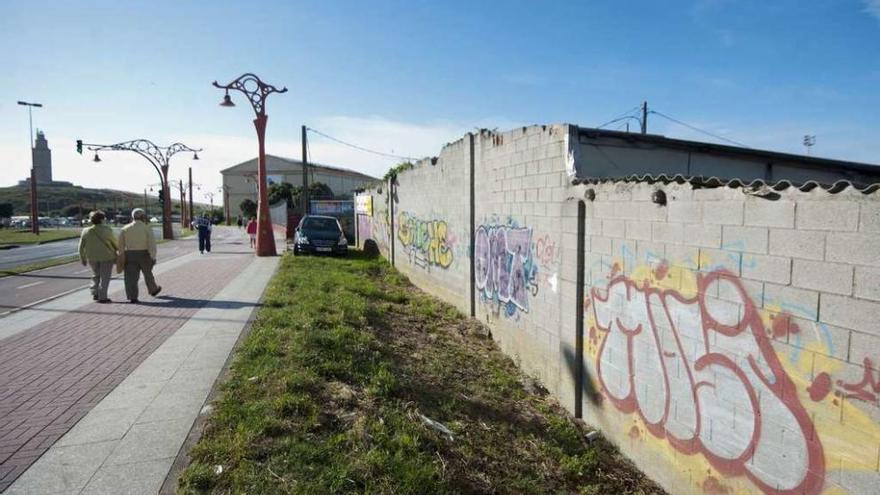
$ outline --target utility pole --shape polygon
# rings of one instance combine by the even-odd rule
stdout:
[[[186,229],[187,223],[187,217],[186,204],[185,189],[183,185],[182,179],[179,179],[180,202],[181,220],[181,227]]]
[[[301,196],[303,207],[303,217],[309,213],[309,200],[308,177],[307,140],[307,127],[302,124],[302,183],[303,181]]]
[[[805,135],[803,139],[803,144],[806,148],[807,153],[808,157],[810,155],[811,147],[815,145],[816,137],[815,135]]]
[[[188,213],[190,217],[191,222],[194,212],[193,205],[193,188],[192,173],[192,169],[193,168],[189,167],[189,180],[188,184],[189,194],[189,204]]]
[[[149,215],[148,202],[147,190],[148,189],[144,188],[144,208],[145,216],[150,219]]]
[[[642,107],[641,128],[641,134],[647,134],[647,126],[648,106],[647,101],[643,101]]]

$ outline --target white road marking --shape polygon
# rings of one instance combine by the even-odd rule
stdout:
[[[15,288],[17,289],[15,290],[22,289],[31,287],[45,283],[45,281],[39,281],[23,285]]]
[[[76,274],[80,274],[84,273],[91,272],[91,269],[89,268],[75,272],[73,273]]]

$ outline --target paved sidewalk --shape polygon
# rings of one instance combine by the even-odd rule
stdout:
[[[157,299],[143,296],[141,305],[122,304],[100,305],[87,301],[87,290],[0,319],[0,492],[11,493],[157,493],[233,346],[280,259],[253,257],[240,233],[232,229],[217,241],[214,253],[203,257],[195,253],[156,267],[163,292]],[[112,299],[122,302],[121,283],[114,281]]]

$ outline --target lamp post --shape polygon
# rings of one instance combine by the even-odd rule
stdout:
[[[178,189],[180,197],[180,213],[181,228],[185,228],[188,224],[187,220],[188,214],[191,214],[191,212],[187,212],[186,203],[186,189],[181,178],[178,183],[171,182],[171,185],[177,189]]]
[[[212,191],[205,191],[204,195],[209,198],[210,206],[211,217],[213,217],[214,209],[214,192]]]
[[[271,85],[266,84],[255,75],[250,73],[246,73],[226,85],[221,85],[214,81],[213,86],[226,90],[224,98],[220,105],[226,107],[231,107],[235,106],[229,95],[229,89],[240,91],[246,95],[252,106],[256,116],[253,122],[257,133],[259,150],[258,159],[258,213],[257,217],[258,231],[256,242],[256,255],[261,256],[272,256],[276,255],[274,236],[269,213],[266,170],[265,147],[265,133],[268,117],[265,111],[265,102],[270,93],[286,93],[286,88],[278,89]]]
[[[36,176],[34,162],[32,112],[32,108],[42,108],[42,104],[33,102],[17,101],[18,105],[27,106],[29,113],[29,122],[30,130],[29,147],[31,151],[32,163],[30,174],[30,188],[31,210],[32,232],[39,236],[39,218],[37,202]]]
[[[78,146],[86,145],[90,151],[95,151],[94,162],[100,162],[101,160],[97,152],[102,150],[123,151],[132,151],[149,161],[159,175],[163,191],[163,210],[162,214],[163,224],[163,238],[167,240],[173,239],[173,229],[171,223],[171,202],[170,185],[168,179],[168,172],[171,157],[180,152],[194,152],[193,160],[199,160],[197,153],[203,149],[193,149],[181,143],[175,143],[167,147],[160,147],[148,140],[138,139],[110,145],[93,144],[78,142]]]

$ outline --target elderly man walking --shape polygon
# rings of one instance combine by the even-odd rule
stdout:
[[[79,246],[80,260],[84,266],[88,264],[91,268],[93,276],[90,289],[94,300],[100,303],[112,303],[107,294],[113,267],[117,260],[117,243],[111,228],[104,223],[106,217],[104,212],[97,210],[90,213],[89,220],[92,225],[82,230]]]
[[[211,249],[211,240],[212,222],[205,213],[196,218],[192,222],[192,227],[198,231],[198,243],[200,252],[202,255],[206,251],[210,253]]]
[[[152,269],[156,262],[156,242],[152,230],[148,224],[144,210],[137,208],[132,211],[132,222],[123,227],[119,237],[119,248],[120,256],[117,262],[117,272],[124,271],[125,290],[127,298],[133,303],[138,303],[138,282],[142,271],[149,294],[156,297],[161,290],[161,286],[157,285],[153,276]]]

